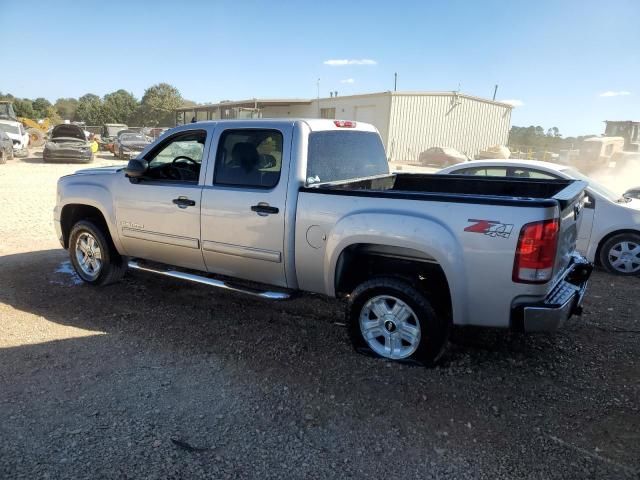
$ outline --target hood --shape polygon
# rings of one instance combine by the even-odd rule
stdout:
[[[81,139],[74,137],[54,137],[56,138],[52,138],[48,141],[58,144],[70,143],[75,145],[76,146],[85,146],[89,144],[89,142],[85,139]]]
[[[118,172],[124,169],[124,167],[120,165],[113,165],[111,166],[98,167],[83,169],[79,170],[74,173],[74,175],[84,175],[109,174],[113,174]]]
[[[84,131],[80,126],[71,124],[62,124],[54,127],[51,133],[50,139],[64,138],[67,139],[76,139],[86,141],[86,137]]]
[[[139,140],[131,141],[124,141],[124,140],[120,142],[123,147],[126,147],[132,149],[142,150],[149,144],[148,142],[138,141]]]

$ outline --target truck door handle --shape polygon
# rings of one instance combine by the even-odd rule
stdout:
[[[182,196],[172,200],[173,203],[175,204],[180,208],[185,208],[189,206],[196,206],[196,201],[192,200]]]
[[[259,204],[251,206],[251,210],[257,213],[262,216],[270,214],[275,214],[279,213],[279,209],[277,207],[273,207],[264,202],[260,202]]]

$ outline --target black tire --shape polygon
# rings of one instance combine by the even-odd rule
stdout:
[[[357,286],[350,296],[347,307],[347,319],[351,341],[358,352],[367,353],[384,358],[401,361],[415,362],[429,366],[435,365],[445,352],[449,334],[449,319],[442,315],[437,315],[426,295],[409,281],[402,278],[380,276],[367,281]],[[360,317],[369,301],[382,296],[396,298],[405,303],[412,311],[411,322],[419,324],[420,338],[417,348],[412,353],[402,358],[395,358],[377,352],[365,339],[360,324]],[[394,332],[387,329],[387,322],[383,322],[388,332]]]
[[[632,244],[636,246],[640,246],[640,234],[628,232],[629,233],[621,233],[613,236],[603,243],[600,249],[599,256],[600,263],[607,272],[617,275],[624,276],[640,276],[640,254],[630,255],[630,261],[624,266],[629,270],[624,272],[621,268],[614,265],[615,260],[615,256],[611,254],[612,250],[619,251],[615,248],[625,243]]]
[[[92,285],[102,286],[117,282],[123,277],[127,269],[127,259],[118,253],[112,241],[108,232],[104,232],[102,227],[90,220],[81,220],[74,225],[69,236],[69,254],[70,260],[76,272],[83,281]],[[95,276],[91,276],[84,271],[76,254],[76,245],[80,236],[87,233],[92,236],[96,241],[100,249],[101,265]]]

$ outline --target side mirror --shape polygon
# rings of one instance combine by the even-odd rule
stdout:
[[[124,170],[126,177],[134,179],[138,179],[143,176],[146,172],[148,168],[148,164],[145,160],[139,159],[131,159]]]

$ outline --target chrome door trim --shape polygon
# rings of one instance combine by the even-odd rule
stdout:
[[[178,236],[156,232],[136,229],[126,227],[122,227],[122,235],[126,237],[166,244],[170,245],[196,249],[200,248],[199,240],[194,238]]]
[[[218,253],[272,262],[277,263],[281,263],[281,252],[274,251],[243,246],[218,242],[207,240],[203,240],[203,250]]]

